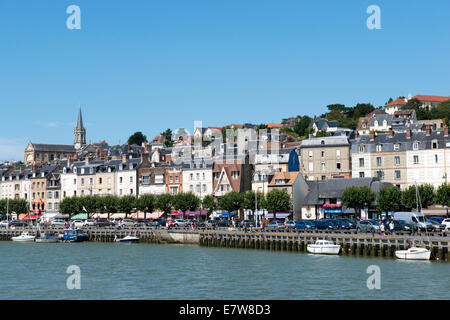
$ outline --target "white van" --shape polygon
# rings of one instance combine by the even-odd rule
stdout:
[[[410,224],[413,224],[417,229],[422,230],[433,231],[433,226],[421,212],[394,212],[393,217],[394,220],[401,220],[405,221]]]

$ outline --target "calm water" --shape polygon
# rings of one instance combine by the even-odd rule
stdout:
[[[208,248],[193,246],[99,243],[61,243],[49,244],[0,242],[0,299],[203,299],[450,299],[450,264],[437,262],[403,261],[391,259],[369,258],[357,258],[341,256],[319,256],[302,253],[273,252],[252,250]],[[66,270],[69,265],[78,265],[81,270],[81,290],[68,290],[66,286],[67,275]],[[367,290],[366,282],[369,275],[365,271],[369,265],[378,265],[381,270],[381,290]]]

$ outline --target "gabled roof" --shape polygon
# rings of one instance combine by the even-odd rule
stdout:
[[[437,102],[441,102],[445,101],[450,100],[450,97],[448,96],[442,96],[424,95],[417,95],[412,98],[413,99],[417,99],[421,101],[428,101]]]
[[[401,98],[397,99],[385,105],[385,107],[400,105],[406,105],[406,102],[404,98]]]
[[[299,172],[276,172],[272,178],[269,184],[269,186],[282,186],[280,185],[286,186],[293,185],[299,174]],[[285,182],[281,184],[276,184],[277,180],[284,180]]]

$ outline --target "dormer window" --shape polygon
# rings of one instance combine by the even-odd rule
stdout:
[[[419,143],[418,142],[414,142],[413,145],[413,150],[418,150],[419,148]]]
[[[90,170],[90,174],[93,174],[94,172],[94,170],[91,166]]]
[[[437,149],[438,147],[438,141],[437,140],[433,140],[431,145],[432,147],[432,149]]]
[[[399,151],[399,145],[400,144],[396,143],[394,145],[394,151]]]
[[[84,174],[85,173],[85,169],[83,167],[81,170],[81,174]]]
[[[381,152],[382,150],[382,145],[381,144],[377,144],[376,146],[376,150],[377,152]]]
[[[365,146],[363,145],[359,145],[359,152],[362,153],[365,151]]]
[[[77,172],[77,170],[76,166],[73,170],[73,171],[76,175]]]

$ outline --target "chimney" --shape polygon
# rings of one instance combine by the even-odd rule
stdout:
[[[388,134],[391,139],[394,135],[394,132],[391,127],[390,129],[389,127],[389,131]]]
[[[406,132],[406,138],[409,139],[411,138],[411,129],[407,129]]]
[[[427,125],[426,128],[426,136],[430,136],[431,132],[431,128],[430,125]]]
[[[90,160],[89,156],[86,156],[85,159],[85,163],[87,166],[90,162]]]
[[[127,162],[127,154],[122,154],[122,162],[125,163]]]
[[[449,131],[449,130],[448,126],[445,126],[444,129],[444,137],[448,137]]]
[[[370,133],[370,141],[374,141],[375,137],[375,133],[374,130],[371,130]]]

